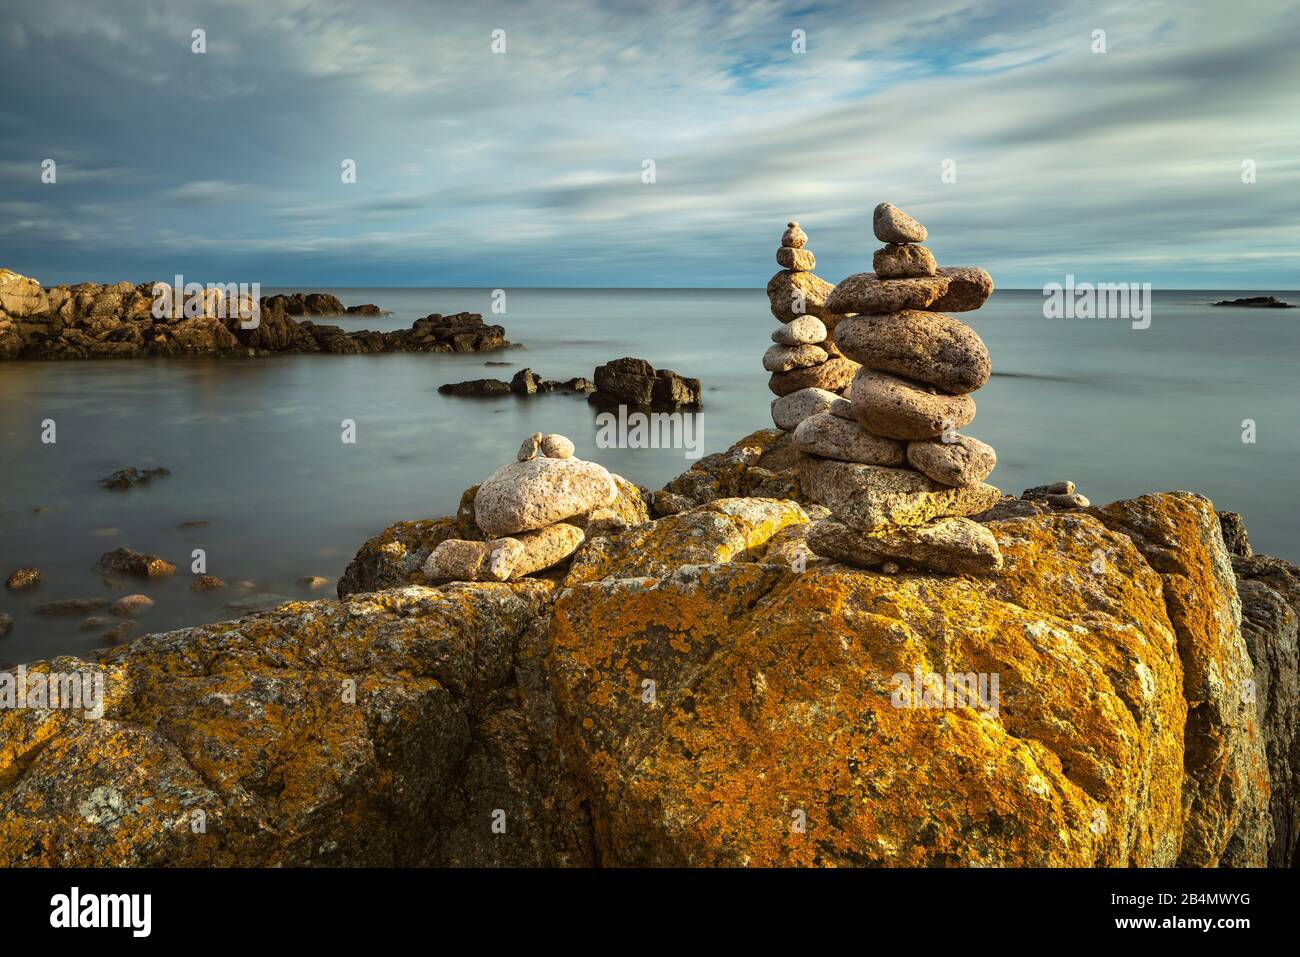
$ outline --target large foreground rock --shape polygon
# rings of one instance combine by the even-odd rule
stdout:
[[[805,467],[780,432],[766,429],[698,463],[663,494],[711,500],[649,523],[587,518],[587,536],[562,587],[546,580],[396,588],[335,601],[291,602],[240,620],[141,638],[94,661],[58,658],[52,668],[102,673],[107,694],[103,718],[44,708],[0,709],[0,865],[698,865],[1126,866],[1286,862],[1296,817],[1291,774],[1270,791],[1270,779],[1295,759],[1294,568],[1262,557],[1238,560],[1237,581],[1258,583],[1246,605],[1249,638],[1236,626],[1234,581],[1209,503],[1186,493],[1154,495],[1088,512],[1044,510],[984,523],[1005,561],[1001,576],[881,575],[803,555],[810,519],[827,517],[804,496]],[[434,531],[392,533],[358,555],[352,584],[404,571]],[[386,565],[376,549],[397,544],[409,554]],[[788,489],[780,495],[719,494],[762,486]],[[1254,686],[1241,674],[1255,652]]]
[[[810,567],[803,575],[764,562],[682,567],[668,575],[590,581],[567,588],[555,604],[549,668],[557,697],[560,739],[589,798],[602,863],[626,865],[1171,865],[1179,854],[1182,733],[1181,667],[1157,576],[1132,545],[1094,520],[1043,516],[994,526],[1000,545],[1022,571],[1040,571],[1009,583],[924,576],[886,577],[835,566]],[[924,704],[901,683],[916,673],[999,675],[998,709],[897,707],[896,702]],[[1115,552],[1117,571],[1099,583],[1088,569],[1093,549]]]
[[[1253,667],[1241,629],[1241,607],[1230,560],[1212,504],[1201,495],[1174,493],[1118,502],[1089,511],[1110,528],[1125,535],[1140,550],[1151,567],[1161,575],[1164,594],[1184,670],[1184,694],[1189,706],[1184,759],[1186,819],[1180,865],[1263,866],[1272,837],[1268,812],[1269,774],[1258,717]]]
[[[558,832],[541,823],[540,808],[565,799],[545,746],[549,731],[545,710],[522,689],[516,669],[527,670],[528,628],[549,602],[551,585],[531,581],[429,589],[414,587],[339,601],[293,602],[247,619],[141,638],[95,662],[58,658],[47,666],[57,671],[88,670],[103,675],[107,701],[104,717],[91,721],[69,711],[0,711],[0,863],[67,866],[408,865],[584,862],[591,852],[577,801]],[[505,812],[506,834],[489,831],[493,809]]]
[[[1254,695],[1259,725],[1264,741],[1271,785],[1270,814],[1275,835],[1269,849],[1268,864],[1273,867],[1292,867],[1298,859],[1300,836],[1300,652],[1298,645],[1300,614],[1300,568],[1288,562],[1265,555],[1234,555],[1232,562],[1242,606],[1242,630],[1254,668]]]

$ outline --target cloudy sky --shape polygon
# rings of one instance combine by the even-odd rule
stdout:
[[[6,0],[0,50],[0,263],[47,283],[168,277],[300,286],[756,286],[766,282],[786,219],[802,221],[825,279],[871,268],[870,209],[888,199],[927,223],[939,262],[984,264],[1003,287],[1037,287],[1071,273],[1082,279],[1152,282],[1158,287],[1280,290],[1300,288],[1300,11],[1293,2],[1061,3],[942,0],[866,3],[548,1],[535,3],[233,0],[222,2]],[[55,159],[57,182],[41,183],[41,162]],[[207,53],[191,52],[194,29],[206,30]],[[341,163],[356,161],[356,183],[341,182]],[[505,54],[492,53],[492,31],[505,30]],[[1242,161],[1254,160],[1257,182],[1242,183]],[[1106,53],[1093,53],[1095,30],[1105,30]],[[644,160],[654,160],[656,182],[642,182]],[[806,53],[791,50],[794,30],[806,35]],[[956,182],[942,181],[945,160],[952,160]]]

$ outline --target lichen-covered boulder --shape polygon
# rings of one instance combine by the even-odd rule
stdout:
[[[439,864],[443,829],[474,828],[485,847],[493,840],[487,818],[463,821],[444,798],[465,772],[463,762],[512,687],[516,651],[525,631],[549,603],[552,586],[541,581],[432,588],[411,587],[339,601],[289,602],[272,611],[229,622],[145,637],[89,663],[65,657],[33,668],[103,674],[104,714],[96,720],[68,710],[0,710],[0,865],[75,866],[244,865],[248,866]],[[499,858],[538,862],[525,826],[498,841]],[[548,777],[536,758],[518,755],[537,788]],[[544,802],[515,794],[505,813]]]
[[[620,535],[591,542],[577,554],[565,582],[565,586],[610,577],[623,578],[665,575],[682,566],[759,560],[770,539],[785,527],[809,522],[808,514],[796,503],[786,500],[748,498],[716,499],[690,510],[630,529]]]
[[[1184,668],[1184,695],[1189,706],[1186,734],[1185,825],[1181,866],[1215,866],[1228,859],[1237,866],[1261,866],[1266,862],[1270,823],[1268,814],[1269,772],[1255,709],[1254,670],[1241,629],[1241,608],[1231,563],[1212,504],[1203,496],[1181,492],[1144,496],[1089,510],[1110,528],[1128,537],[1162,578],[1166,604],[1178,638],[1178,651]]]
[[[603,863],[655,865],[1170,865],[1179,857],[1183,734],[1186,711],[1174,634],[1162,600],[1161,581],[1130,543],[1092,518],[1051,515],[998,523],[992,528],[1005,555],[1023,572],[1019,585],[919,575],[887,577],[831,565],[811,565],[803,575],[766,563],[688,565],[667,574],[586,581],[565,589],[555,603],[549,666],[558,708],[560,740],[591,801],[596,840]],[[997,697],[985,694],[982,707],[926,708],[924,688],[909,686],[914,675],[999,676]],[[1092,571],[1096,550],[1112,555],[1112,571]]]
[[[686,472],[673,479],[655,495],[655,512],[661,515],[693,507],[718,498],[749,497],[787,498],[802,501],[798,470],[802,455],[794,445],[791,436],[778,429],[763,429],[746,436],[724,451],[703,457]],[[670,509],[663,508],[669,496],[677,500],[677,507]]]
[[[1242,607],[1242,632],[1254,666],[1256,714],[1265,745],[1271,787],[1270,810],[1274,835],[1267,862],[1272,867],[1293,867],[1300,841],[1300,567],[1272,556],[1250,554],[1248,543],[1232,560]],[[1239,530],[1239,542],[1245,542],[1245,530],[1238,515],[1232,524]]]

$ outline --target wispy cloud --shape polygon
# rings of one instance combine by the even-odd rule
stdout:
[[[1163,286],[1293,285],[1300,239],[1300,75],[1294,7],[1272,3],[1067,3],[1033,14],[1012,0],[804,4],[724,0],[637,5],[559,0],[542,5],[319,1],[292,7],[247,0],[204,5],[201,14],[139,0],[104,5],[58,0],[16,0],[0,32],[0,79],[11,94],[0,107],[0,202],[22,213],[0,227],[5,263],[51,282],[105,275],[139,280],[176,271],[225,275],[236,269],[268,283],[384,284],[761,285],[776,267],[771,255],[786,218],[801,219],[827,279],[870,267],[870,208],[888,198],[926,221],[940,261],[984,264],[1003,285],[1036,285],[1065,273],[1147,279]],[[48,155],[60,161],[58,186],[40,184],[39,161]],[[208,53],[191,53],[191,32],[205,29]],[[1241,183],[1244,159],[1258,164],[1257,183]],[[492,31],[505,30],[507,53],[492,54]],[[342,161],[356,161],[357,183],[341,182]],[[1091,53],[1094,30],[1105,30],[1107,53]],[[642,183],[643,160],[655,160],[656,183]],[[955,162],[956,183],[940,180],[943,161]],[[806,54],[791,51],[794,30],[806,35]]]

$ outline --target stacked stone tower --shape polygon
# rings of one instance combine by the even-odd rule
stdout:
[[[977,310],[994,288],[988,273],[976,267],[938,268],[931,252],[921,244],[928,236],[925,227],[896,207],[884,203],[875,210],[872,228],[884,246],[873,255],[873,272],[852,275],[831,290],[820,308],[836,317],[832,343],[847,361],[858,365],[849,388],[837,396],[834,389],[810,388],[787,393],[773,405],[777,426],[793,430],[793,443],[804,455],[802,474],[805,494],[834,513],[809,531],[807,544],[820,555],[866,567],[913,566],[958,573],[981,573],[1001,569],[1001,556],[990,531],[965,517],[989,508],[1001,498],[999,490],[985,481],[997,462],[992,447],[959,431],[976,417],[972,394],[987,382],[992,370],[987,349],[974,329],[944,313]]]
[[[815,255],[806,247],[807,237],[797,221],[791,221],[783,236],[775,257],[783,269],[771,278],[767,288],[772,312],[781,324],[771,335],[774,344],[763,356],[763,368],[771,373],[768,386],[778,398],[809,390],[835,394],[847,388],[858,368],[857,364],[845,358],[830,337],[840,317],[824,307],[832,286],[814,275]],[[793,427],[782,423],[794,421],[790,407],[802,408],[805,402],[785,403],[779,398],[773,402],[773,416],[779,428]]]

